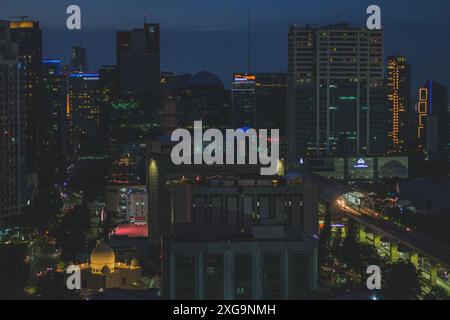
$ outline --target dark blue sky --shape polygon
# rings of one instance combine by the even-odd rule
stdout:
[[[162,70],[182,72],[196,72],[205,69],[217,73],[226,83],[230,82],[232,72],[246,70],[247,48],[247,0],[53,0],[1,0],[0,20],[9,16],[26,15],[41,22],[44,33],[44,55],[49,58],[60,58],[67,62],[69,58],[71,45],[82,41],[89,51],[91,68],[94,72],[101,64],[114,64],[114,51],[115,31],[141,26],[147,12],[147,21],[160,23],[162,30],[161,46]],[[253,25],[253,64],[256,72],[285,70],[287,62],[287,31],[290,24],[321,24],[345,22],[360,26],[365,25],[366,16],[365,11],[369,4],[378,4],[382,9],[382,23],[385,29],[386,55],[401,53],[406,54],[413,66],[413,78],[415,87],[429,77],[450,86],[450,1],[446,0],[338,0],[251,0]],[[82,11],[82,31],[70,31],[65,28],[66,9],[69,4],[78,4]]]

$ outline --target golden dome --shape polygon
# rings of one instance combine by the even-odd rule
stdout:
[[[107,244],[103,243],[99,243],[96,248],[95,247],[90,256],[90,266],[93,273],[102,273],[105,266],[112,272],[114,271],[115,263],[115,256],[114,252]]]

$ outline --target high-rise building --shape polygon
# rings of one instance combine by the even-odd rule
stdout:
[[[417,133],[419,149],[425,153],[427,160],[446,159],[449,154],[449,132],[448,123],[449,119],[448,104],[448,89],[447,87],[432,80],[428,80],[419,90],[418,105],[417,104],[418,122]]]
[[[21,21],[10,21],[11,37],[12,42],[18,43],[20,61],[24,71],[24,81],[26,101],[27,154],[26,158],[28,170],[35,171],[38,169],[38,159],[41,147],[41,130],[39,120],[40,116],[39,114],[42,101],[41,98],[41,82],[42,52],[42,31],[39,26],[39,22],[35,21]]]
[[[63,76],[62,71],[61,60],[44,59],[42,68],[43,108],[40,113],[41,118],[42,138],[44,150],[53,154],[61,156],[66,153],[67,133],[66,98],[66,78]]]
[[[383,31],[351,27],[347,24],[340,24],[321,27],[305,26],[290,26],[288,44],[288,100],[287,119],[288,151],[292,163],[296,163],[300,157],[381,154],[386,151],[386,122],[387,100],[384,74]]]
[[[318,232],[317,210],[318,206],[318,188],[312,183],[299,183],[291,180],[289,184],[282,184],[272,177],[262,177],[258,174],[252,175],[249,170],[242,179],[236,176],[227,178],[218,175],[202,177],[190,180],[188,176],[173,177],[160,192],[167,195],[167,203],[159,209],[170,214],[170,234],[163,237],[162,268],[163,280],[162,295],[167,298],[178,299],[298,299],[306,296],[309,291],[317,289],[317,243],[313,238]]]
[[[11,43],[11,33],[8,21],[4,21],[0,20],[0,220],[5,217],[21,213],[22,208],[26,202],[24,192],[26,184],[25,173],[26,129],[26,117],[25,108],[26,104],[24,83],[25,79],[24,71],[19,59],[17,45]]]
[[[102,142],[101,145],[103,150],[104,148],[104,153],[110,156],[110,149],[111,145],[110,142],[111,124],[110,120],[111,114],[112,104],[117,94],[117,87],[116,66],[101,66],[99,70],[99,89],[98,96],[100,109],[99,114],[99,138]]]
[[[388,80],[387,85],[388,89],[389,111],[389,115],[388,122],[389,126],[388,131],[388,142],[389,150],[394,153],[400,153],[410,150],[413,143],[411,136],[411,72],[411,68],[404,56],[392,56],[388,58]]]
[[[256,128],[256,120],[257,116],[256,103],[256,97],[255,93],[256,89],[256,76],[252,74],[234,74],[233,78],[231,94],[232,106],[232,122],[235,127],[247,127]]]
[[[256,115],[257,121],[257,128],[272,129],[280,129],[280,136],[286,137],[286,115],[287,93],[287,73],[278,72],[276,73],[256,73],[256,107],[257,111]]]
[[[230,96],[229,91],[225,90],[224,84],[218,76],[207,71],[203,71],[192,75],[185,88],[180,94],[179,102],[177,106],[177,111],[180,115],[178,121],[178,126],[186,128],[192,128],[194,121],[202,120],[205,127],[212,127],[221,129],[230,127],[231,116],[230,111]]]
[[[87,49],[83,47],[79,46],[73,46],[72,48],[71,67],[70,65],[71,71],[78,72],[88,72],[89,70],[89,62],[88,58]]]
[[[117,32],[116,37],[116,62],[118,70],[119,84],[120,93],[129,94],[153,94],[159,91],[160,81],[160,28],[159,24],[144,24],[143,28]]]
[[[98,156],[98,136],[99,116],[100,108],[98,98],[98,94],[99,78],[98,74],[73,73],[69,75],[66,113],[68,117],[69,127],[69,156],[74,159],[93,158]]]

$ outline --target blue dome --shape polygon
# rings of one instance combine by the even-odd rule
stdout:
[[[303,175],[301,171],[295,169],[291,169],[286,175],[285,178],[288,180],[293,180],[303,178]]]
[[[223,83],[218,76],[206,71],[202,71],[202,72],[197,73],[192,76],[188,83],[188,85],[195,86],[200,86],[204,85],[211,86],[211,85],[216,86],[223,86]]]

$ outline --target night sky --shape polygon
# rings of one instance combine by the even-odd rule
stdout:
[[[217,73],[228,86],[233,72],[246,71],[247,59],[247,0],[69,0],[1,0],[0,19],[6,19],[10,16],[28,15],[32,20],[39,20],[44,31],[44,57],[49,58],[59,58],[68,63],[72,44],[82,43],[89,51],[91,71],[96,71],[100,65],[115,63],[115,31],[141,27],[144,21],[144,14],[147,13],[147,22],[161,23],[161,57],[162,71],[195,72],[206,70]],[[413,82],[415,88],[429,77],[450,86],[450,1],[446,0],[376,0],[252,0],[253,64],[255,72],[274,71],[285,71],[287,67],[287,31],[290,24],[322,24],[346,22],[359,26],[365,26],[367,5],[378,4],[382,10],[382,23],[385,29],[385,55],[401,53],[406,55],[413,67]],[[69,4],[78,4],[82,11],[82,31],[70,31],[65,28],[66,9]]]

